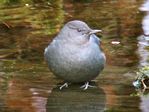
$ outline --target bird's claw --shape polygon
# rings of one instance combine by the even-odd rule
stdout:
[[[67,82],[65,83],[58,88],[61,90],[63,90],[61,89],[65,87],[68,88],[68,83]]]
[[[96,86],[89,85],[89,82],[86,82],[85,84],[80,87],[81,88],[83,88],[83,90],[86,90],[90,87],[95,88]]]

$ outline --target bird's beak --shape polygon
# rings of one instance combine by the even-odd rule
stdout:
[[[94,34],[100,32],[102,32],[102,30],[91,30],[89,33],[89,35]]]

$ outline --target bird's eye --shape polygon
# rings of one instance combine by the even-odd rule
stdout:
[[[81,32],[81,29],[77,29],[78,32]]]

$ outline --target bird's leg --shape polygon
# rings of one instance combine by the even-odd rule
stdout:
[[[89,82],[86,82],[85,84],[80,87],[81,89],[82,87],[84,91],[85,90],[89,88],[90,87],[94,88],[96,86],[89,85]]]
[[[60,89],[61,91],[63,87],[69,88],[68,87],[68,83],[66,82],[58,88]]]

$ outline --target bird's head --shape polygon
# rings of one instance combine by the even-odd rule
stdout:
[[[101,32],[101,30],[94,30],[90,28],[89,27],[86,23],[78,20],[75,20],[71,21],[65,24],[65,25],[62,29],[60,33],[62,38],[74,40],[78,39],[77,40],[89,39],[90,35],[93,34],[98,33],[96,32]]]

